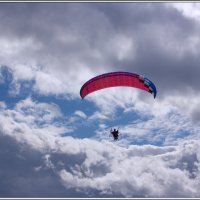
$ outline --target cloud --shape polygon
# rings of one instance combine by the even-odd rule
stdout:
[[[5,83],[9,82],[8,98],[15,97],[21,98],[12,105],[3,98],[0,103],[0,140],[1,177],[0,190],[3,197],[130,197],[199,197],[199,122],[199,94],[198,90],[199,80],[199,38],[198,7],[195,7],[195,13],[191,14],[192,3],[185,7],[181,4],[161,3],[156,4],[150,3],[107,4],[101,3],[76,4],[70,3],[64,4],[58,3],[49,4],[29,3],[13,4],[5,3],[0,8],[0,38],[0,67],[0,86],[4,87]],[[36,101],[31,97],[32,93],[38,97],[53,96],[57,100],[61,97],[67,101],[66,110],[77,100],[81,99],[79,93],[81,86],[87,81],[94,76],[111,71],[128,71],[145,75],[154,82],[158,90],[158,95],[155,100],[148,93],[130,88],[111,88],[88,95],[84,102],[90,110],[89,114],[80,105],[72,111],[71,115],[62,112],[61,108],[56,103]],[[87,125],[98,123],[99,130],[87,130],[88,134],[92,134],[93,138],[89,139],[76,139],[67,135],[75,132],[84,121]],[[108,142],[106,137],[107,129],[110,125],[118,125],[123,129],[122,140],[116,143]],[[28,91],[28,97],[21,97],[25,87]],[[146,145],[138,146],[142,142],[161,146]]]
[[[60,137],[59,130],[61,133],[68,131],[62,125],[57,127],[56,122],[51,121],[60,116],[60,112],[55,105],[34,102],[30,97],[18,103],[13,110],[7,109],[2,111],[0,120],[1,130],[1,138],[3,143],[1,152],[5,152],[5,147],[8,153],[0,153],[1,159],[6,167],[2,167],[1,173],[6,174],[12,172],[12,177],[5,184],[5,178],[1,183],[4,196],[41,196],[45,197],[52,196],[61,197],[65,195],[69,197],[156,197],[199,197],[199,174],[199,140],[193,140],[183,141],[174,146],[158,147],[150,145],[122,145],[104,140],[100,141],[96,141],[91,139],[77,139],[70,137]],[[18,160],[13,160],[14,163],[19,163],[17,170],[13,170],[13,165],[5,158],[10,158],[11,156]],[[45,110],[42,114],[41,120],[45,118],[43,125],[37,122],[38,111]],[[48,191],[49,187],[53,189],[50,194]],[[16,183],[18,189],[12,189]],[[36,184],[42,186],[32,188]],[[23,166],[26,166],[26,171],[24,172]],[[14,148],[7,148],[11,145]],[[29,156],[32,151],[33,156]],[[18,176],[19,172],[23,175]],[[30,179],[33,175],[34,179]],[[28,183],[24,186],[28,179]],[[47,115],[47,121],[45,115]]]
[[[2,109],[0,117],[1,128],[2,132],[4,132],[14,138],[18,141],[24,142],[28,142],[32,146],[37,146],[37,148],[41,149],[45,148],[46,143],[50,142],[52,136],[60,135],[65,134],[72,131],[71,127],[64,126],[62,120],[62,114],[57,105],[44,103],[39,103],[35,102],[30,98],[21,101],[12,109]]]
[[[16,148],[20,147],[25,150],[15,150],[19,156],[20,165],[12,173],[12,179],[7,179],[7,185],[11,186],[5,189],[5,181],[1,182],[1,188],[4,192],[8,190],[8,193],[14,186],[16,183],[19,190],[13,190],[8,196],[37,196],[35,195],[46,197],[50,196],[63,197],[64,195],[76,197],[109,197],[187,197],[198,197],[199,173],[199,159],[198,150],[199,148],[198,141],[190,141],[179,147],[157,147],[148,145],[146,146],[131,146],[127,149],[118,147],[110,143],[101,143],[90,140],[84,140],[80,141],[76,139],[65,138],[64,140],[59,140],[56,147],[52,153],[48,152],[39,152],[31,150],[32,153],[35,152],[35,158],[30,157],[30,153],[25,144],[19,146],[15,143]],[[4,174],[8,173],[12,170],[12,166],[9,161],[5,160],[5,155],[1,153],[1,160],[4,160],[4,165],[8,165],[6,170],[2,167]],[[17,175],[22,169],[23,171],[21,178]],[[6,155],[13,155],[11,148]],[[22,166],[27,166],[25,173]],[[49,194],[49,187],[52,188]],[[9,147],[8,142],[6,147]],[[195,148],[192,147],[195,143]],[[74,151],[75,147],[78,150]]]
[[[87,115],[83,112],[79,110],[77,110],[77,112],[76,110],[74,114],[79,117],[85,119],[87,118]]]
[[[106,149],[102,149],[100,155],[105,151],[104,158],[98,154],[96,155],[97,148],[93,149],[91,157],[95,156],[96,160],[88,163],[88,160],[91,161],[89,151],[85,160],[81,166],[81,169],[77,167],[73,168],[72,172],[64,169],[60,171],[60,175],[64,183],[66,188],[76,187],[84,189],[85,188],[93,188],[101,191],[102,194],[111,194],[114,196],[139,197],[169,197],[192,196],[199,195],[196,193],[198,186],[198,179],[190,179],[188,176],[188,172],[179,168],[182,165],[179,165],[181,161],[179,160],[175,163],[169,159],[170,155],[177,156],[179,150],[174,147],[163,149],[157,149],[158,154],[152,152],[156,151],[155,147],[145,146],[139,148],[136,146],[131,146],[131,149],[117,149],[108,145]],[[95,173],[98,168],[103,168],[104,174]],[[182,157],[191,157],[184,153],[183,152]],[[188,151],[184,148],[179,151]],[[192,162],[198,162],[195,158]],[[117,156],[113,156],[114,151]],[[84,172],[80,173],[83,168]],[[129,153],[134,151],[134,154]],[[169,160],[165,161],[167,157]],[[138,151],[134,150],[138,149]],[[99,176],[95,175],[99,174]]]
[[[13,138],[2,134],[1,130],[0,137],[0,157],[1,161],[0,166],[1,170],[0,171],[1,179],[0,188],[1,198],[22,198],[22,197],[26,198],[55,197],[61,197],[65,198],[67,196],[76,197],[77,195],[82,196],[79,192],[73,192],[73,190],[66,190],[60,181],[60,178],[50,169],[46,165],[45,158],[45,154],[38,151],[36,149],[30,148],[29,144],[21,143],[16,142]]]
[[[196,2],[192,2],[194,3],[191,3],[187,5],[181,4],[182,3],[177,3],[169,5],[169,6],[173,6],[174,7],[180,11],[181,11],[181,13],[187,17],[194,18],[195,20],[199,20],[199,14],[200,16],[199,8],[199,4]]]
[[[122,4],[109,4],[105,6],[103,3],[93,4],[79,4],[77,7],[72,4],[55,4],[43,5],[35,3],[30,9],[29,4],[18,5],[10,4],[5,4],[2,8],[1,15],[4,19],[1,23],[3,38],[1,44],[14,51],[13,45],[17,43],[17,50],[21,48],[24,51],[15,51],[11,61],[10,56],[3,55],[6,50],[2,52],[2,64],[7,65],[13,70],[15,81],[31,79],[35,79],[34,90],[39,93],[46,95],[63,95],[67,98],[80,98],[79,91],[83,83],[96,75],[112,71],[123,70],[143,74],[150,78],[156,85],[158,89],[158,98],[165,98],[168,94],[184,95],[186,91],[189,95],[197,90],[199,69],[198,67],[199,31],[199,24],[168,3],[153,4],[149,3],[145,4],[135,3],[120,5]],[[27,28],[22,32],[20,27],[15,24],[26,24]],[[26,9],[26,12],[19,13],[19,9]],[[55,23],[57,26],[49,26],[48,23]],[[12,14],[7,14],[6,10],[12,10]],[[98,20],[98,27],[94,29],[94,25]],[[39,15],[41,20],[36,20]],[[44,12],[44,7],[46,11],[44,18]],[[17,14],[18,18],[13,17]]]

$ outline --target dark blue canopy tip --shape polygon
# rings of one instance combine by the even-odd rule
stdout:
[[[157,90],[153,82],[149,80],[149,79],[145,77],[144,80],[148,85],[148,86],[152,88],[154,96],[154,100],[157,94]]]

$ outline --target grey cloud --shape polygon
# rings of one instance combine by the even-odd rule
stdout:
[[[198,197],[199,173],[199,146],[198,141],[189,141],[174,147],[157,147],[149,145],[143,146],[131,145],[127,148],[118,146],[109,142],[99,142],[87,139],[80,140],[67,137],[63,138],[52,138],[50,143],[48,144],[48,148],[35,150],[34,145],[30,149],[29,145],[31,141],[23,142],[17,141],[5,135],[6,133],[1,132],[0,158],[1,160],[0,168],[1,178],[0,188],[2,197]]]
[[[44,157],[50,153],[46,152],[42,153],[30,148],[28,144],[20,144],[16,142],[13,138],[2,134],[2,131],[0,134],[0,175],[1,179],[0,184],[0,198],[47,198],[49,197],[54,198],[58,197],[62,198],[71,197],[87,197],[93,194],[96,197],[100,191],[93,189],[89,189],[88,191],[80,190],[73,188],[68,189],[64,187],[60,179],[60,178],[54,170],[46,165]],[[72,157],[73,156],[68,155],[68,156],[61,154],[56,155],[52,154],[52,161],[56,166],[58,171],[60,163],[57,164],[57,160],[62,160],[70,169],[70,164],[72,168],[74,163],[78,164],[81,157],[81,155],[77,155],[77,160],[75,159],[76,155]],[[107,195],[102,195],[103,198]]]
[[[169,147],[169,152],[166,151],[155,156],[149,156],[148,154],[151,148],[147,146],[148,150],[141,157],[141,153],[144,149],[145,152],[146,147],[143,146],[140,153],[138,150],[138,156],[133,157],[129,155],[129,156],[121,149],[122,152],[115,152],[118,157],[114,157],[110,160],[105,159],[109,164],[110,171],[108,171],[104,174],[97,178],[96,175],[91,173],[93,169],[90,164],[90,167],[86,170],[90,170],[90,174],[83,175],[85,174],[76,168],[76,173],[72,173],[67,170],[62,170],[61,176],[66,187],[67,188],[75,187],[82,188],[93,188],[108,194],[110,193],[115,196],[121,195],[124,197],[177,197],[198,196],[198,193],[194,193],[193,189],[197,187],[198,183],[198,176],[190,180],[185,169],[187,169],[190,175],[190,171],[186,168],[183,169],[181,166],[185,161],[185,159],[189,159],[188,155],[183,152],[187,149],[183,149],[179,150],[184,153],[179,158],[176,154],[181,153],[175,150],[171,151]],[[192,157],[190,159],[190,163],[200,162]],[[111,154],[110,149],[106,154]],[[197,152],[193,151],[192,150],[193,154],[198,154]],[[99,166],[99,161],[95,165]],[[84,165],[85,161],[81,164]],[[170,168],[167,168],[169,164]],[[129,153],[129,150],[126,152]]]
[[[16,143],[16,141],[9,137],[1,134],[0,135],[0,157],[1,161],[0,166],[0,177],[1,175],[0,190],[1,198],[4,197],[54,197],[61,196],[66,197],[67,193],[62,187],[58,178],[52,171],[43,169],[40,171],[36,171],[35,168],[42,165],[44,166],[43,159],[43,155],[40,153],[32,149],[30,149],[28,145],[24,145]]]
[[[116,57],[111,61],[113,70],[118,69],[131,71],[143,74],[150,78],[156,85],[158,90],[158,97],[162,97],[166,94],[177,95],[185,95],[191,89],[194,91],[198,89],[199,75],[199,64],[198,48],[200,43],[198,41],[195,45],[196,49],[194,53],[190,48],[190,44],[192,43],[192,38],[199,37],[199,27],[198,23],[182,15],[179,11],[174,8],[165,6],[165,4],[133,4],[129,5],[125,4],[124,5],[120,4],[116,5],[100,6],[98,8],[105,13],[109,20],[111,25],[113,24],[117,26],[116,33],[121,33],[131,38],[135,41],[136,55],[132,57],[130,56],[126,59],[119,61]],[[167,45],[170,44],[173,46],[167,51]],[[163,41],[165,41],[165,46],[161,45]],[[180,57],[179,53],[182,51],[184,52]]]
[[[57,73],[54,66],[62,72],[66,72],[73,67],[75,60],[91,68],[94,74],[111,71],[120,70],[130,71],[143,74],[150,78],[156,85],[159,91],[158,96],[163,97],[166,93],[174,95],[179,93],[183,95],[190,89],[194,90],[198,89],[199,75],[199,57],[197,51],[200,43],[196,40],[195,49],[195,53],[191,51],[190,46],[194,37],[198,38],[199,26],[197,22],[184,16],[176,9],[168,6],[164,3],[129,3],[124,4],[120,3],[113,4],[96,3],[76,4],[70,3],[58,4],[54,3],[12,4],[7,4],[1,5],[1,21],[0,25],[2,30],[1,35],[5,37],[10,34],[14,37],[22,38],[31,37],[35,38],[43,46],[38,50],[33,51],[27,49],[24,59],[27,59],[26,56],[33,57],[41,64]],[[119,60],[115,51],[112,40],[117,34],[133,40],[133,46],[128,57]],[[178,55],[183,48],[183,56]],[[170,49],[166,50],[169,43],[171,45]]]
[[[199,146],[195,141],[191,140],[190,142],[185,142],[182,144],[178,154],[173,157],[171,157],[170,161],[168,164],[169,167],[175,169],[173,168],[178,168],[182,170],[186,170],[188,173],[190,178],[193,179],[199,177],[200,173],[199,173],[200,168],[199,155]]]
[[[200,120],[200,112],[199,105],[198,105],[193,109],[191,115],[192,113],[192,118],[195,123],[199,124]]]
[[[199,70],[199,57],[197,51],[198,51],[199,41],[196,45],[196,54],[189,49],[188,43],[193,42],[189,40],[194,37],[198,37],[199,27],[193,20],[185,17],[176,9],[164,6],[164,4],[150,4],[146,5],[142,4],[138,5],[133,4],[128,8],[118,5],[116,12],[107,12],[110,10],[105,8],[104,10],[110,18],[110,20],[118,22],[116,23],[119,27],[119,32],[126,34],[134,39],[136,47],[136,56],[131,57],[131,56],[126,59],[121,61],[113,60],[113,69],[117,66],[127,70],[144,74],[153,81],[154,81],[158,89],[158,94],[161,98],[166,92],[175,95],[180,94],[185,95],[189,87],[194,90],[198,89],[199,76],[198,78]],[[166,51],[166,47],[170,43],[174,44],[174,49],[172,45],[171,51]],[[178,55],[184,48],[184,52],[181,57]],[[163,41],[167,41],[165,46],[161,45]],[[179,49],[176,54],[175,48]],[[123,20],[127,22],[125,24]],[[128,10],[128,12],[124,11]],[[113,13],[115,14],[108,14]]]

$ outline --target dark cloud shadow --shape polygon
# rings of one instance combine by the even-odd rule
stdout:
[[[7,136],[0,134],[0,175],[1,179],[0,184],[0,197],[3,198],[30,198],[61,197],[81,197],[85,195],[80,193],[75,190],[76,189],[67,190],[61,183],[58,175],[54,173],[52,169],[45,168],[43,156],[45,156],[39,152],[32,149],[24,144],[19,144],[13,139]]]

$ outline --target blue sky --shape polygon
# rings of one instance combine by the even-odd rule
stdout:
[[[200,72],[199,62],[200,30],[199,22],[200,8],[200,3],[18,3],[3,3],[0,7],[0,150],[0,197],[127,197],[131,198],[138,197],[166,197],[200,197],[199,187],[200,173],[200,108],[199,76]],[[89,79],[101,74],[115,71],[125,71],[144,75],[156,85],[158,93],[155,100],[151,94],[138,89],[122,87],[109,88],[87,95],[83,101],[80,96],[80,88]],[[109,135],[110,129],[120,127],[120,139],[116,143]]]

